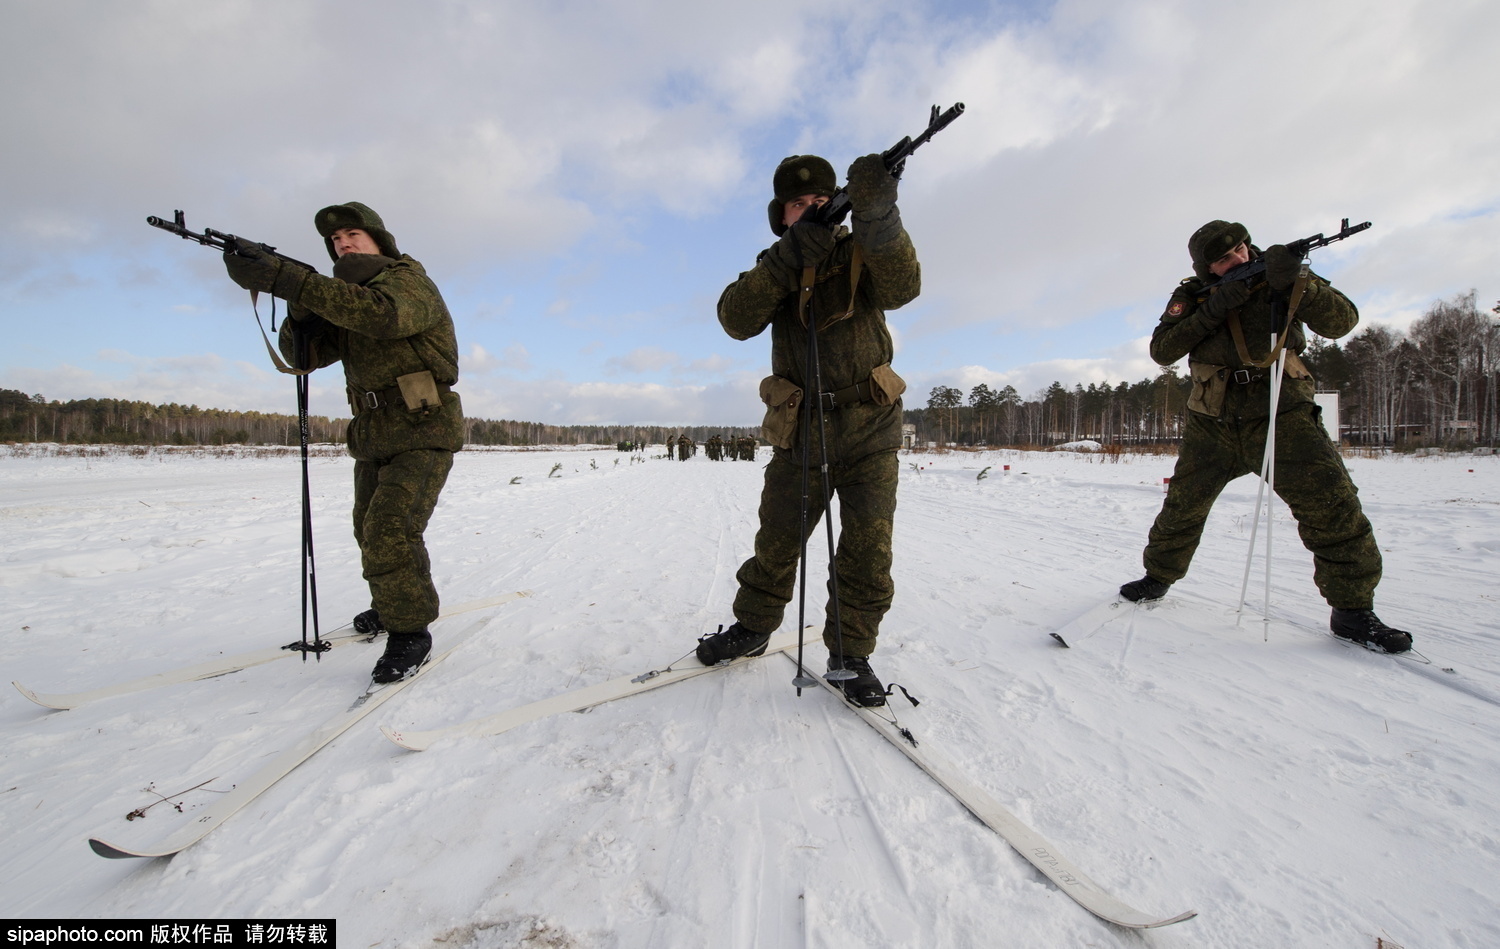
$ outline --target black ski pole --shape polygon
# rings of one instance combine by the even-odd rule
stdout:
[[[802,449],[799,560],[799,635],[797,661],[798,671],[793,683],[799,691],[817,684],[817,680],[807,675],[803,662],[803,631],[805,627],[805,612],[807,569],[808,510],[810,505],[810,442],[814,402],[818,403],[816,411],[819,420],[821,480],[823,493],[823,516],[826,522],[829,553],[829,578],[836,648],[842,657],[842,643],[835,556],[831,520],[831,487],[827,461],[826,429],[823,423],[821,400],[821,373],[818,352],[816,317],[808,308],[812,289],[813,269],[805,266],[801,268],[803,285],[800,289],[799,311],[807,323],[807,354],[804,371],[803,423],[800,428],[803,441]],[[824,678],[834,681],[856,678],[856,674],[842,667],[829,671]],[[798,240],[797,249],[801,265],[801,244]],[[809,386],[812,390],[810,399],[806,390]]]
[[[302,539],[302,649],[304,661],[309,650],[320,658],[325,648],[321,639],[318,614],[310,489],[309,454],[309,374],[298,374],[296,380],[301,461]],[[306,338],[293,324],[294,361],[299,369],[307,368]],[[313,633],[312,643],[307,640],[309,613],[311,617]]]
[[[805,388],[814,371],[812,364],[816,329],[811,315],[807,313],[809,334],[808,345],[808,356],[803,375],[804,392],[802,408],[802,422],[799,428],[802,439],[801,491],[799,557],[798,629],[797,674],[792,681],[800,696],[802,689],[817,686],[817,680],[807,674],[803,664],[803,653],[807,570],[806,555],[807,551],[810,466],[810,442],[812,399],[808,398]],[[801,289],[803,294],[810,294],[811,287]],[[799,262],[801,246],[798,242]]]
[[[839,668],[829,670],[825,677],[832,682],[856,678],[857,674],[843,666],[842,634],[835,545],[832,524],[832,491],[826,444],[826,429],[822,404],[821,370],[815,318],[809,313],[810,362],[813,368],[814,392],[817,404],[816,414],[819,422],[820,464],[823,493],[823,517],[825,525],[828,550],[828,566],[830,598],[832,605],[835,644],[840,660]]]

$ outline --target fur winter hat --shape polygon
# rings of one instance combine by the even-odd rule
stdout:
[[[784,158],[773,174],[773,198],[768,207],[768,218],[773,233],[780,237],[787,229],[784,223],[784,207],[787,202],[802,195],[811,194],[832,197],[838,189],[837,178],[833,168],[827,160],[813,155],[798,155]]]
[[[331,259],[337,262],[338,256],[334,249],[332,235],[337,230],[348,228],[357,228],[369,234],[385,257],[396,258],[401,256],[393,237],[385,228],[379,215],[366,205],[356,202],[349,202],[331,206],[321,209],[315,216],[315,226],[319,234],[323,237]]]
[[[1241,223],[1214,220],[1197,229],[1189,239],[1188,247],[1195,274],[1205,280],[1214,277],[1209,267],[1212,263],[1231,251],[1242,242],[1250,245],[1251,237],[1247,229]]]

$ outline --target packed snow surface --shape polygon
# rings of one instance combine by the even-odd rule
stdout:
[[[1292,522],[1279,504],[1274,518],[1271,619],[1260,619],[1263,564],[1257,553],[1246,616],[1235,618],[1257,483],[1241,478],[1218,501],[1191,573],[1156,605],[1105,607],[1120,583],[1141,575],[1139,553],[1173,464],[1171,456],[996,452],[903,455],[895,540],[896,597],[872,665],[924,702],[891,701],[898,718],[1121,900],[1162,916],[1197,909],[1198,918],[1147,933],[1122,930],[1091,917],[824,690],[794,691],[791,664],[776,656],[488,738],[449,740],[417,754],[388,743],[376,727],[427,728],[470,720],[570,689],[667,665],[731,617],[736,568],[752,549],[762,463],[677,461],[600,450],[462,452],[428,531],[436,581],[448,606],[522,589],[535,596],[434,624],[435,639],[483,624],[447,661],[320,752],[205,839],[172,859],[104,861],[85,844],[91,834],[128,844],[162,837],[361,692],[380,646],[350,645],[316,662],[291,658],[222,677],[47,712],[8,687],[0,704],[1,910],[9,917],[337,917],[341,946],[754,947],[1500,947],[1500,658],[1500,458],[1464,456],[1349,459],[1386,560],[1376,607],[1432,661],[1379,655],[1335,641]],[[47,692],[74,692],[299,637],[298,460],[158,452],[87,457],[0,456],[4,677]],[[351,461],[321,456],[311,463],[319,590],[325,632],[368,605],[349,525]],[[812,537],[808,624],[822,624],[827,543],[821,528]]]

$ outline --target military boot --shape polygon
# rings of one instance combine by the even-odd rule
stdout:
[[[695,655],[703,665],[710,666],[742,657],[753,657],[762,655],[766,650],[771,634],[753,632],[737,622],[726,630],[721,625],[718,632],[700,638]]]
[[[877,707],[886,705],[886,690],[872,670],[867,657],[844,656],[829,654],[828,669],[830,673],[840,670],[845,670],[855,673],[855,678],[832,680],[833,684],[843,692],[845,696],[852,704],[863,707]]]
[[[1413,638],[1410,633],[1392,628],[1383,623],[1372,609],[1356,610],[1346,610],[1333,608],[1330,620],[1330,628],[1335,636],[1362,645],[1371,650],[1389,653],[1402,653],[1411,649]]]
[[[374,682],[384,684],[398,681],[414,674],[430,653],[432,640],[428,630],[406,633],[388,632],[385,653],[377,663],[372,674]]]
[[[386,632],[377,610],[372,608],[356,615],[353,619],[351,624],[355,631],[361,634],[373,636]]]
[[[1154,579],[1148,575],[1140,579],[1123,584],[1119,591],[1124,598],[1133,602],[1158,599],[1164,596],[1172,584]]]

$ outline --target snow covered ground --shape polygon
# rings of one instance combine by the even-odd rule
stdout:
[[[1154,608],[1122,607],[1068,628],[1069,650],[1049,638],[1132,579],[1173,458],[1026,453],[905,455],[895,538],[897,594],[873,666],[925,701],[892,704],[902,721],[1125,902],[1165,916],[1196,908],[1197,919],[1139,934],[1093,919],[822,689],[795,695],[789,662],[776,657],[485,739],[451,740],[419,754],[389,744],[376,725],[423,728],[467,720],[568,689],[665,665],[730,617],[735,569],[752,547],[761,465],[647,460],[602,450],[461,453],[428,535],[438,584],[448,605],[524,588],[536,594],[484,613],[485,627],[451,657],[199,843],[171,860],[103,861],[84,842],[92,833],[129,843],[173,828],[360,692],[379,646],[349,646],[316,663],[289,659],[226,676],[49,713],[8,687],[0,701],[1,912],[10,917],[337,917],[341,946],[782,947],[1453,947],[1500,947],[1500,657],[1500,458],[1448,457],[1349,460],[1387,561],[1377,606],[1387,622],[1410,629],[1432,665],[1372,654],[1333,640],[1292,521],[1277,507],[1273,621],[1233,618],[1256,484],[1242,478],[1220,499],[1191,574]],[[46,691],[77,691],[298,637],[298,461],[157,454],[92,458],[0,457],[4,677]],[[348,526],[350,461],[319,457],[312,468],[324,628],[338,627],[367,603]],[[204,781],[206,785],[127,823],[127,812]],[[435,625],[438,642],[475,617]],[[822,596],[812,595],[809,622],[822,622]]]

